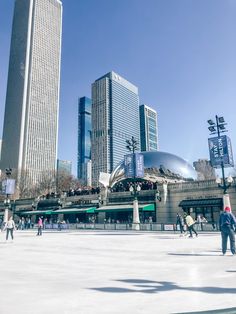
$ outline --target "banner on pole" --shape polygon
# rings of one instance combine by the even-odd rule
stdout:
[[[220,168],[222,163],[223,163],[224,167],[233,167],[234,165],[232,149],[231,141],[229,137],[225,135],[224,136],[209,138],[208,140],[210,159],[211,163],[214,168]]]
[[[11,195],[15,193],[15,179],[6,179],[2,181],[2,193],[6,195]]]
[[[125,177],[128,178],[132,178],[136,177],[140,178],[144,177],[144,158],[143,154],[139,153],[134,153],[136,154],[129,154],[124,156],[125,173]]]

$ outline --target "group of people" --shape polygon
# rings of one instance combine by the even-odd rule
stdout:
[[[184,216],[183,216],[178,213],[177,214],[177,218],[176,225],[179,226],[181,234],[187,235],[187,231],[189,231],[189,237],[193,238],[193,232],[197,237],[198,235],[198,234],[194,227],[195,223],[194,219],[192,218],[190,214],[184,213]]]
[[[82,186],[78,188],[74,190],[75,189],[70,189],[70,190],[65,192],[67,197],[74,196],[82,195],[99,194],[100,192],[100,187],[96,187],[84,186],[82,188]]]
[[[227,245],[228,239],[229,237],[231,254],[236,255],[235,240],[236,222],[236,218],[229,207],[226,206],[220,215],[219,220],[219,228],[221,232],[221,237],[222,241],[221,242],[222,254],[225,255],[227,250]],[[181,214],[177,213],[177,218],[176,225],[180,227],[181,236],[182,234],[186,235],[188,230],[189,232],[189,237],[193,238],[193,232],[197,238],[198,234],[195,228],[195,224],[200,225],[203,223],[207,223],[207,220],[202,216],[198,217],[196,221],[192,218],[190,214],[186,213],[185,212],[183,217]]]
[[[110,188],[110,191],[113,192],[125,192],[130,190],[130,186],[132,185],[132,182],[126,181],[122,182],[120,182],[116,184],[113,188]],[[154,182],[146,180],[147,181],[139,181],[138,184],[141,190],[156,190],[158,186],[157,182]]]
[[[230,249],[232,254],[234,255],[236,254],[235,243],[236,218],[232,213],[230,207],[225,207],[224,211],[220,214],[219,223],[219,227],[221,232],[222,244],[222,252],[225,256],[227,249],[227,243],[229,237],[230,243]],[[184,213],[184,217],[181,214],[177,213],[177,218],[176,225],[179,226],[181,234],[186,235],[189,231],[189,237],[192,238],[194,233],[197,238],[198,234],[194,227],[196,222],[189,213]],[[10,234],[12,241],[14,238],[13,233],[16,228],[15,223],[11,215],[8,221],[4,225],[3,231],[6,230],[6,240],[8,240]],[[43,218],[40,216],[37,223],[38,227],[37,236],[41,236],[43,227]]]

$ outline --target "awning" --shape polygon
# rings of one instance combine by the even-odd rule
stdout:
[[[115,205],[103,206],[96,209],[96,212],[111,212],[128,211],[132,211],[133,209],[133,205],[129,205],[131,204],[127,205]],[[155,207],[154,204],[139,204],[139,210],[142,211],[155,211]]]
[[[66,214],[83,213],[94,213],[96,209],[96,207],[89,207],[85,208],[73,208],[61,209],[53,211],[52,214]]]
[[[155,211],[155,207],[154,204],[146,204],[148,205],[144,205],[141,209],[143,211]]]
[[[19,212],[15,212],[16,214],[25,215],[50,215],[54,212],[52,211],[43,211],[37,210],[33,211],[33,210],[31,211]]]
[[[197,199],[187,200],[183,200],[179,203],[179,207],[207,207],[218,206],[222,207],[223,206],[223,202],[222,198],[209,198],[205,199]]]

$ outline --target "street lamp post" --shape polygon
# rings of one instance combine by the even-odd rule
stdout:
[[[132,182],[130,188],[131,195],[133,195],[133,222],[132,229],[136,230],[140,230],[140,223],[139,212],[138,199],[138,195],[141,189],[140,185],[137,183],[136,174],[136,167],[135,152],[138,148],[138,142],[132,135],[131,140],[126,140],[126,147],[128,151],[132,152],[132,167],[133,169],[132,174],[133,172]]]
[[[219,188],[223,189],[223,198],[224,208],[228,205],[231,209],[229,196],[227,192],[228,188],[232,185],[233,179],[230,175],[227,179],[225,176],[225,170],[224,161],[222,155],[219,151],[219,144],[218,147],[218,153],[220,157],[221,155],[220,165],[222,173],[222,180],[219,178],[216,179],[216,183],[217,183]],[[212,135],[217,134],[218,140],[219,141],[221,134],[228,131],[225,127],[227,124],[222,116],[220,117],[216,115],[215,118],[215,122],[211,119],[207,121],[209,125],[208,129],[211,133],[209,134]]]
[[[223,189],[224,194],[227,194],[227,190],[231,185],[233,183],[233,179],[232,176],[230,176],[227,178],[224,177],[221,183],[221,179],[219,178],[216,179],[216,183],[218,184],[218,187]]]

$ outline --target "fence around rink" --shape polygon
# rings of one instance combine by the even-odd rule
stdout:
[[[131,230],[135,229],[133,223],[82,223],[66,224],[68,223],[62,224],[53,223],[51,224],[47,224],[45,225],[45,229],[50,229],[73,230],[81,230],[85,229],[100,230]],[[179,233],[180,231],[179,226],[176,226],[176,224],[164,223],[140,223],[139,226],[139,230],[144,231],[159,231],[174,232]],[[195,229],[198,231],[208,232],[213,231],[219,231],[218,225],[216,224],[211,224],[207,223],[200,226],[197,225],[199,224],[195,224]]]

